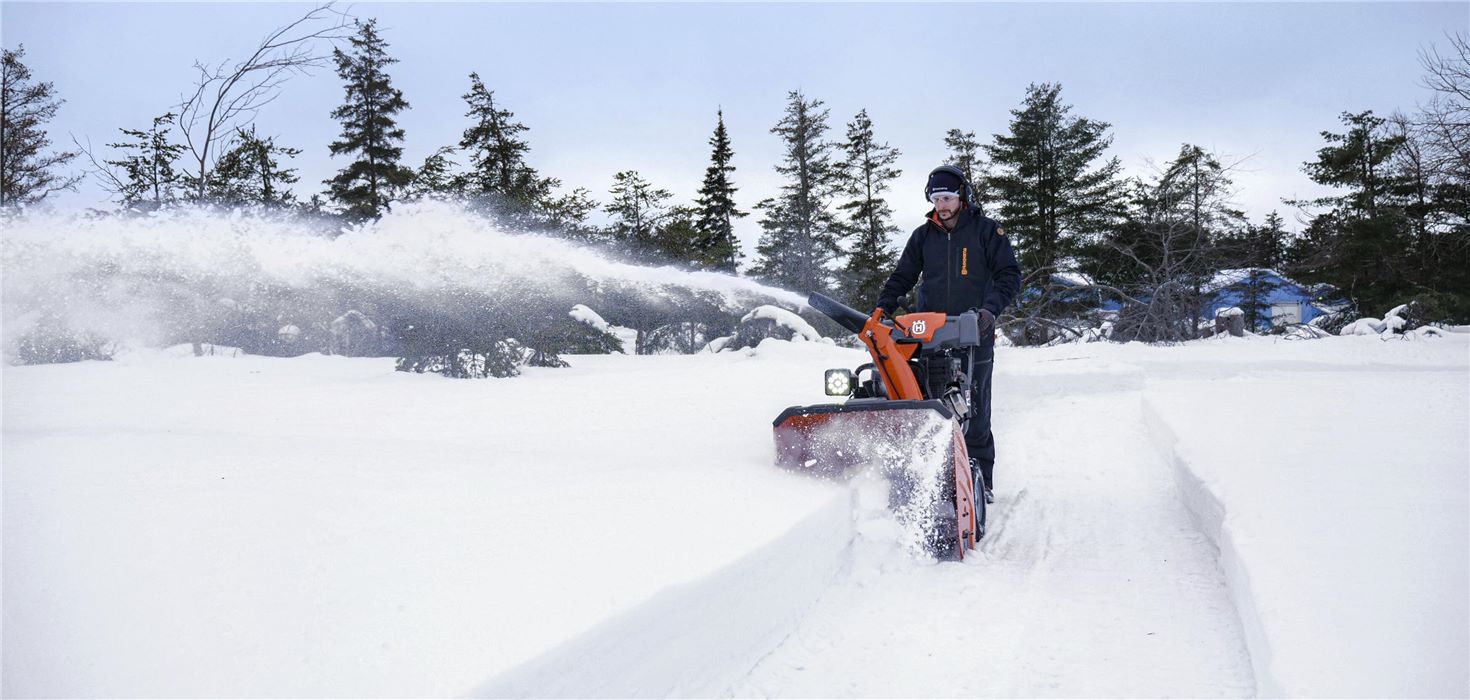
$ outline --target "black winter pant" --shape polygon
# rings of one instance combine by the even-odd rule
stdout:
[[[970,394],[971,415],[965,435],[966,446],[970,457],[978,462],[988,487],[994,489],[993,472],[995,457],[995,446],[991,426],[991,389],[994,354],[994,343],[989,342],[971,350],[973,373]]]

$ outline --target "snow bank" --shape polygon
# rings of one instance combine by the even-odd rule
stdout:
[[[653,598],[478,688],[473,695],[491,697],[726,697],[754,665],[789,633],[840,571],[853,535],[851,508],[848,498],[833,498],[781,537],[701,579],[666,589]]]
[[[1151,382],[1145,393],[1150,419],[1162,447],[1178,467],[1181,487],[1202,528],[1220,547],[1222,565],[1242,619],[1260,694],[1270,696],[1465,696],[1470,669],[1469,537],[1467,533],[1467,447],[1462,437],[1469,421],[1464,364],[1460,368],[1406,373],[1383,367],[1375,371],[1260,372],[1231,381],[1181,380]],[[1350,431],[1351,439],[1322,438]]]

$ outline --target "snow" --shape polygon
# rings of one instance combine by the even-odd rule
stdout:
[[[819,402],[821,369],[858,363],[860,353],[830,345],[769,340],[742,354],[572,357],[570,370],[529,369],[515,380],[458,381],[392,372],[391,360],[311,356],[289,359],[136,352],[119,361],[4,369],[4,690],[7,695],[1011,695],[1465,695],[1466,685],[1467,340],[1458,333],[1435,343],[1388,343],[1352,337],[1295,342],[1250,337],[1167,348],[1104,343],[1001,351],[996,368],[997,490],[990,535],[964,564],[928,564],[902,551],[873,505],[872,483],[845,487],[774,470],[768,422],[785,405]]]
[[[1224,317],[1231,317],[1242,316],[1244,315],[1244,311],[1238,307],[1230,307],[1217,310],[1215,315],[1217,318]]]
[[[1227,287],[1245,282],[1254,274],[1263,277],[1274,277],[1290,285],[1303,286],[1273,268],[1234,268],[1222,270],[1214,274],[1211,279],[1202,286],[1203,291],[1211,293]]]
[[[387,297],[416,308],[444,309],[465,292],[494,292],[519,302],[538,298],[566,309],[587,301],[578,291],[633,290],[649,300],[660,300],[668,287],[718,295],[728,306],[742,310],[773,301],[801,309],[805,296],[728,275],[646,267],[610,259],[591,249],[551,237],[512,233],[451,203],[428,201],[401,205],[384,218],[334,237],[303,232],[297,222],[255,214],[219,215],[184,207],[144,216],[77,217],[37,216],[6,221],[2,251],[7,273],[2,281],[5,303],[2,329],[7,349],[38,320],[37,307],[64,314],[74,328],[147,345],[160,345],[179,296],[228,290],[229,306],[239,308],[252,296],[289,291],[300,298]]]
[[[819,342],[823,340],[822,336],[808,323],[795,313],[779,307],[768,305],[763,305],[754,309],[743,317],[741,321],[743,323],[756,319],[766,319],[774,321],[777,325],[789,329],[799,338],[806,341]]]
[[[1384,321],[1376,318],[1368,317],[1362,317],[1346,325],[1339,331],[1339,335],[1345,336],[1354,335],[1378,335],[1387,330],[1387,326]]]
[[[568,314],[573,318],[587,324],[600,331],[609,332],[609,324],[598,314],[587,306],[580,304],[575,304]]]
[[[0,368],[3,444],[0,695],[29,697],[168,696],[1437,696],[1470,696],[1470,334],[1413,330],[1388,343],[1371,333],[1296,340],[1267,336],[1223,337],[1168,347],[1104,342],[998,350],[995,370],[996,492],[987,539],[960,564],[916,558],[879,477],[829,482],[775,469],[770,421],[786,406],[824,402],[822,370],[860,365],[867,355],[829,342],[766,341],[734,353],[568,356],[569,369],[526,368],[516,379],[461,380],[394,372],[392,358],[257,357],[226,346],[124,347],[116,361]],[[5,337],[36,320],[17,300],[50,288],[90,322],[147,339],[127,286],[161,274],[221,274],[225,280],[311,286],[324,277],[437,290],[584,276],[595,284],[711,289],[748,308],[800,300],[747,281],[623,265],[557,241],[507,235],[430,205],[333,239],[308,237],[270,222],[184,213],[79,223],[65,235],[34,221],[4,232]],[[772,306],[754,310],[814,341],[817,334],[794,313]],[[550,298],[593,326],[601,318],[581,300]],[[110,289],[89,287],[95,266],[114,270]]]

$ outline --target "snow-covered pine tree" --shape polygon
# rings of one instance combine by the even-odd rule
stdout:
[[[848,126],[846,139],[841,145],[843,160],[835,166],[841,194],[849,199],[837,207],[847,215],[840,228],[846,249],[846,262],[842,275],[840,292],[847,304],[857,309],[867,309],[873,306],[897,256],[889,241],[899,230],[892,222],[892,212],[883,195],[893,180],[900,176],[902,170],[892,167],[901,154],[897,149],[876,140],[871,120],[864,108]]]
[[[524,160],[530,145],[519,135],[528,130],[526,126],[514,120],[512,112],[496,104],[494,92],[487,89],[477,73],[470,73],[471,89],[463,97],[470,109],[465,115],[471,119],[471,126],[464,131],[459,147],[469,157],[469,171],[466,175],[466,193],[487,200],[503,214],[515,219],[523,219],[539,209],[544,208],[551,190],[560,184],[556,179],[542,177]]]
[[[771,131],[781,137],[785,145],[785,156],[775,170],[787,179],[779,196],[762,201],[756,208],[766,212],[761,222],[763,232],[757,247],[757,260],[749,274],[770,284],[803,293],[813,291],[832,292],[834,272],[828,265],[840,256],[836,233],[837,226],[831,208],[835,182],[831,161],[833,144],[821,138],[826,131],[829,112],[820,100],[809,100],[798,90],[791,91],[785,115]]]
[[[4,49],[0,59],[0,208],[39,202],[52,192],[73,188],[81,176],[61,176],[53,171],[76,157],[76,152],[44,153],[50,142],[44,127],[55,115],[64,101],[56,96],[53,82],[31,82],[32,72],[21,61],[25,50],[22,44],[16,50]]]
[[[376,33],[376,19],[356,22],[357,34],[350,37],[351,53],[333,49],[338,75],[344,80],[345,101],[330,115],[342,123],[341,136],[328,147],[332,156],[354,154],[356,158],[326,183],[329,187],[329,196],[349,220],[360,221],[379,217],[413,179],[414,171],[400,163],[404,130],[396,124],[395,115],[409,107],[400,90],[393,87],[385,68],[398,61],[386,54],[387,43]]]
[[[696,246],[694,264],[699,267],[730,273],[736,273],[738,261],[743,255],[733,229],[733,220],[749,215],[735,207],[734,194],[737,190],[729,178],[736,168],[731,164],[733,153],[723,119],[723,113],[720,109],[717,113],[717,127],[709,142],[712,147],[711,164],[707,169],[703,183],[698,193],[696,226],[699,236]]]
[[[638,259],[653,262],[662,262],[670,251],[664,250],[657,239],[666,213],[666,203],[672,196],[669,191],[655,187],[634,170],[616,173],[610,193],[612,198],[604,210],[614,218],[609,228],[613,242]]]
[[[249,130],[237,129],[236,140],[230,149],[220,156],[209,176],[205,191],[208,200],[227,205],[261,205],[273,207],[290,206],[296,199],[288,186],[299,181],[295,168],[283,168],[279,159],[297,157],[302,151],[298,149],[275,145],[274,137],[260,138],[253,123]]]

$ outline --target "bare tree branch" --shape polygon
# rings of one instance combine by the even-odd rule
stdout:
[[[235,130],[252,120],[257,112],[277,98],[285,81],[296,74],[310,74],[311,70],[325,65],[330,56],[316,49],[318,41],[335,42],[346,37],[349,15],[333,8],[333,1],[314,8],[296,20],[273,31],[264,38],[249,58],[230,66],[227,59],[216,65],[195,62],[197,77],[193,94],[181,97],[178,128],[192,156],[195,171],[189,174],[195,187],[195,197],[202,199],[217,153],[225,149]]]

